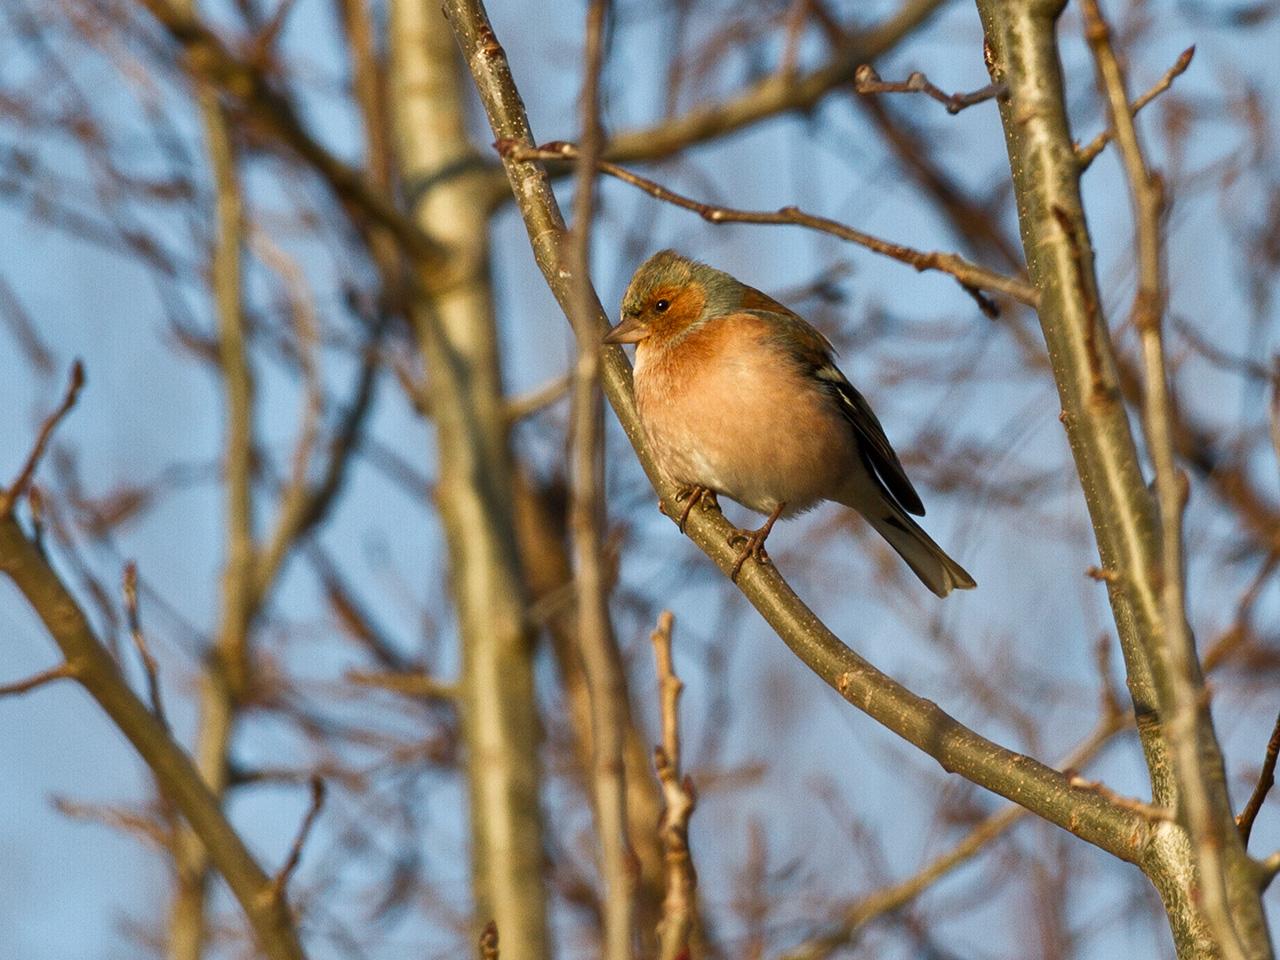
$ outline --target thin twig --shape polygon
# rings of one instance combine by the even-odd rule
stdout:
[[[577,637],[588,687],[592,737],[591,787],[599,849],[599,865],[602,882],[602,957],[606,960],[631,960],[634,922],[635,886],[628,840],[624,739],[620,703],[627,693],[621,665],[613,654],[603,547],[605,527],[603,399],[600,390],[600,339],[596,321],[596,299],[590,276],[590,249],[598,160],[605,140],[600,117],[600,81],[604,66],[606,26],[611,7],[609,0],[591,0],[587,9],[584,79],[580,96],[581,148],[575,179],[574,218],[568,253],[573,271],[571,320],[578,348],[572,386],[571,428],[570,523],[575,571]]]
[[[143,839],[159,851],[168,850],[171,834],[168,825],[152,813],[140,811],[116,804],[99,804],[77,801],[61,796],[52,797],[52,806],[61,815],[73,820],[101,825],[124,832]]]
[[[662,742],[654,751],[655,768],[664,798],[664,808],[659,828],[666,869],[666,889],[658,931],[660,960],[671,960],[687,954],[695,917],[695,895],[697,879],[688,844],[689,821],[696,804],[696,796],[691,780],[681,776],[681,745],[678,704],[683,684],[674,671],[672,652],[673,616],[670,611],[663,611],[651,636],[655,654],[659,690]]]
[[[509,397],[505,403],[505,414],[509,422],[514,423],[541,411],[559,400],[569,392],[572,379],[568,373],[554,378],[547,382],[524,393]]]
[[[65,662],[54,667],[47,669],[22,680],[0,685],[0,696],[5,696],[23,694],[57,680],[74,678],[75,674],[69,662]]]
[[[254,578],[258,586],[254,592],[261,592],[261,586],[274,576],[293,541],[312,496],[309,474],[324,415],[325,398],[319,363],[319,333],[306,277],[299,263],[275,243],[266,231],[256,227],[249,232],[250,245],[261,262],[281,279],[285,299],[289,306],[303,390],[303,410],[299,421],[298,438],[291,460],[290,474],[282,492],[275,528],[255,560]]]
[[[165,728],[169,728],[161,696],[158,664],[150,649],[141,626],[138,599],[138,571],[136,562],[128,561],[124,568],[122,589],[127,622],[134,643],[142,663],[147,680],[148,697],[152,712]]]
[[[1174,80],[1188,68],[1194,56],[1196,47],[1192,45],[1182,52],[1175,62],[1149,90],[1133,101],[1130,107],[1130,115],[1135,115],[1156,98],[1171,87]],[[1100,133],[1086,145],[1076,147],[1078,165],[1081,172],[1087,169],[1115,135],[1110,127]]]
[[[1076,771],[1068,769],[1066,773],[1071,786],[1096,793],[1117,805],[1133,811],[1151,820],[1168,822],[1174,820],[1174,811],[1166,807],[1155,805],[1117,792],[1102,782],[1085,778]]]
[[[884,81],[870,64],[864,64],[858,67],[854,77],[854,90],[860,94],[900,93],[922,93],[943,104],[949,113],[954,115],[971,106],[1005,95],[1008,87],[1002,83],[992,83],[972,92],[948,94],[929,81],[923,72],[916,71],[909,74],[906,81]]]
[[[312,776],[310,780],[310,804],[284,864],[274,877],[272,889],[274,896],[278,899],[283,899],[289,880],[299,865],[304,847],[312,829],[323,807],[326,796],[325,780],[318,776]]]
[[[36,441],[16,478],[7,490],[0,491],[0,519],[11,516],[14,507],[29,486],[54,431],[60,422],[74,406],[85,381],[84,365],[77,358],[71,366],[68,384],[59,406],[45,419],[38,433]]]
[[[458,694],[456,685],[434,679],[424,673],[348,671],[344,676],[347,681],[359,686],[374,687],[413,697],[437,700],[454,700]]]
[[[1247,847],[1255,820],[1262,807],[1268,793],[1274,784],[1277,760],[1280,755],[1280,715],[1278,715],[1265,752],[1264,761],[1255,787],[1243,810],[1235,819],[1240,832],[1242,843]]]
[[[952,275],[971,296],[975,289],[1001,293],[1021,303],[1035,306],[1038,300],[1036,289],[1026,282],[973,264],[956,254],[921,251],[876,237],[830,219],[807,213],[794,206],[784,207],[777,211],[748,211],[707,204],[677,193],[655,182],[608,161],[600,161],[597,166],[603,172],[640,189],[657,199],[696,213],[712,224],[739,223],[794,225],[832,235],[912,266],[919,271],[935,270]],[[498,143],[499,149],[514,160],[577,159],[579,148],[572,143],[554,142],[535,149],[528,149],[514,143]]]

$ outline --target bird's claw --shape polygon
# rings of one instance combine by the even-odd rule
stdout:
[[[685,533],[686,524],[692,510],[698,503],[708,502],[712,505],[718,507],[718,503],[715,492],[708,487],[696,484],[680,488],[676,493],[674,498],[677,502],[688,501],[676,522],[681,533]]]
[[[747,559],[753,557],[760,563],[769,563],[769,558],[764,548],[764,544],[774,524],[785,510],[786,503],[778,503],[766,521],[760,528],[751,531],[739,530],[730,536],[729,541],[731,545],[741,541],[745,544],[737,558],[731,572],[731,579],[734,583]]]
[[[736,582],[738,576],[747,559],[752,558],[761,563],[769,563],[769,558],[764,546],[769,531],[766,526],[754,531],[737,531],[729,537],[729,544],[735,544],[741,541],[744,545],[736,560],[731,572],[731,581]]]

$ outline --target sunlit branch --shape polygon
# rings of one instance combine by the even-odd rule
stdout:
[[[673,617],[669,611],[663,611],[651,636],[656,662],[662,738],[662,744],[654,749],[655,770],[663,792],[664,808],[658,830],[663,848],[666,872],[666,889],[658,931],[660,947],[659,960],[675,960],[688,954],[691,936],[696,919],[696,896],[697,878],[689,845],[689,823],[696,804],[696,796],[691,780],[682,774],[681,737],[678,706],[683,684],[675,672],[672,651]]]
[[[753,564],[739,579],[737,585],[799,658],[851,703],[940,762],[944,768],[1033,809],[1037,813],[1127,861],[1141,857],[1150,828],[1147,820],[1088,792],[1072,788],[1061,773],[989,741],[956,721],[933,703],[911,693],[847,647],[795,596],[775,568]],[[565,256],[565,226],[547,176],[539,163],[517,158],[519,151],[534,148],[527,118],[502,50],[479,0],[450,0],[444,7],[477,86],[495,138],[510,145],[504,162],[541,271],[567,315],[571,316],[573,272]],[[620,349],[608,349],[603,356],[602,380],[607,396],[671,517],[680,515],[674,488],[657,474],[638,424],[628,362]],[[689,536],[726,574],[732,569],[739,553],[728,542],[733,529],[720,514],[696,510],[687,523]],[[597,303],[595,324],[603,335],[608,321]]]
[[[1280,755],[1280,716],[1278,716],[1266,748],[1264,759],[1257,782],[1244,808],[1235,819],[1240,832],[1242,843],[1247,847],[1255,820],[1262,807],[1269,792],[1274,785],[1277,760]]]
[[[795,207],[786,207],[774,212],[741,210],[699,202],[607,161],[599,161],[598,166],[601,171],[640,189],[657,199],[696,213],[709,222],[717,224],[738,223],[794,225],[835,236],[914,267],[918,271],[936,270],[952,276],[972,295],[975,290],[986,290],[1004,294],[1020,302],[1034,306],[1038,299],[1034,288],[1024,282],[970,263],[956,254],[921,251],[878,238],[833,220],[807,213]],[[499,141],[499,149],[511,153],[511,159],[527,161],[579,157],[578,146],[566,143],[553,143],[533,150],[511,142]]]
[[[1133,101],[1130,107],[1130,112],[1134,117],[1147,105],[1172,86],[1174,80],[1188,68],[1195,54],[1194,44],[1182,52],[1175,62],[1150,89]],[[1088,168],[1109,142],[1113,139],[1114,131],[1110,127],[1100,133],[1086,145],[1076,147],[1077,161],[1082,172]]]
[[[109,716],[149,766],[163,795],[181,812],[244,911],[265,954],[275,960],[303,960],[304,955],[287,906],[272,894],[272,881],[260,868],[244,843],[223,815],[220,805],[189,758],[147,706],[133,693],[114,661],[93,632],[83,612],[41,552],[29,542],[13,518],[0,518],[0,572],[11,579],[43,622],[79,682]]]
[[[990,84],[973,92],[948,94],[929,81],[923,72],[912,72],[905,81],[884,81],[870,64],[864,64],[855,72],[854,89],[860,94],[901,93],[921,93],[944,105],[949,113],[954,115],[969,107],[982,103],[1007,93],[1007,88],[1002,84]]]
[[[1207,693],[1186,615],[1182,518],[1187,496],[1187,479],[1177,467],[1171,411],[1173,405],[1166,366],[1162,329],[1167,294],[1164,285],[1162,217],[1164,206],[1163,181],[1149,170],[1140,145],[1122,70],[1111,42],[1111,32],[1096,0],[1081,0],[1084,25],[1128,181],[1136,224],[1138,286],[1131,319],[1141,339],[1145,379],[1144,413],[1148,446],[1155,470],[1155,488],[1160,528],[1160,569],[1157,579],[1161,620],[1158,632],[1144,637],[1164,715],[1164,732],[1177,785],[1178,816],[1190,832],[1204,914],[1226,958],[1243,960],[1247,952],[1236,925],[1226,877],[1231,859],[1241,863],[1243,856],[1232,856],[1231,843],[1242,854],[1238,833],[1228,830],[1230,811],[1221,760],[1208,711]]]
[[[31,484],[33,476],[58,425],[75,405],[85,380],[84,367],[77,359],[72,365],[67,386],[60,404],[44,421],[38,433],[37,438],[16,478],[7,489],[0,490],[0,519],[11,517],[14,508]]]

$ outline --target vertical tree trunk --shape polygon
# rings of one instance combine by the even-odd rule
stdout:
[[[1061,400],[1065,425],[1089,508],[1123,652],[1155,803],[1180,812],[1178,782],[1180,776],[1166,743],[1167,684],[1161,676],[1160,645],[1169,642],[1157,584],[1162,550],[1155,506],[1144,478],[1118,381],[1115,357],[1099,296],[1090,236],[1079,189],[1079,168],[1070,131],[1056,40],[1056,24],[1064,0],[979,1],[992,79],[1009,87],[1001,109],[1029,272],[1041,295],[1039,314]],[[1140,862],[1162,895],[1180,958],[1223,956],[1223,947],[1210,932],[1200,905],[1202,882],[1184,823],[1160,823]],[[1247,957],[1272,956],[1255,872],[1233,826],[1220,751],[1206,712],[1199,749],[1200,773],[1222,827],[1224,876],[1234,927]]]
[[[449,250],[449,287],[415,309],[415,324],[426,366],[439,463],[438,502],[445,529],[462,652],[461,700],[469,782],[475,915],[480,924],[490,918],[497,922],[504,960],[538,960],[547,954],[537,756],[539,729],[534,693],[531,640],[514,529],[512,479],[489,280],[487,222],[475,171],[466,169],[473,152],[465,130],[463,89],[452,36],[437,6],[424,0],[394,0],[391,9],[392,101],[402,184],[415,203],[417,224]]]

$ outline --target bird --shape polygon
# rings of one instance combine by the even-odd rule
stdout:
[[[681,530],[694,504],[726,497],[768,518],[759,529],[737,531],[732,540],[744,544],[730,575],[735,581],[747,559],[768,562],[764,544],[776,522],[830,500],[854,509],[890,544],[927,588],[940,597],[977,586],[975,580],[924,531],[911,515],[923,516],[926,510],[868,401],[835,365],[835,349],[825,335],[780,302],[720,270],[669,249],[656,252],[635,271],[622,300],[620,322],[603,337],[606,344],[635,344],[634,383],[639,418],[656,467],[678,490],[677,501],[689,501],[679,522]]]

